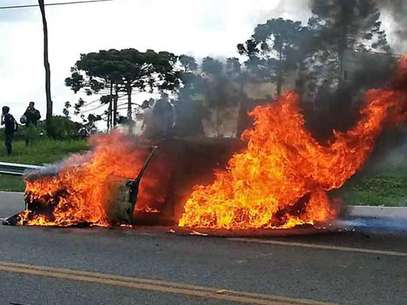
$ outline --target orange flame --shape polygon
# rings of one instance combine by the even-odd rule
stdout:
[[[84,222],[101,226],[110,226],[109,207],[109,196],[112,196],[118,183],[122,183],[130,179],[134,179],[142,165],[146,152],[136,147],[134,141],[120,133],[114,133],[106,136],[98,136],[92,139],[91,144],[95,147],[92,151],[84,155],[74,155],[62,164],[60,170],[56,176],[45,177],[26,181],[26,197],[31,201],[36,200],[45,206],[53,206],[52,215],[37,214],[26,211],[20,214],[21,223],[32,225],[49,225],[66,226]],[[145,181],[145,185],[149,186],[149,181]],[[139,204],[138,208],[142,208],[143,204]]]
[[[256,107],[250,114],[255,120],[254,126],[243,133],[243,140],[248,142],[246,149],[233,155],[226,169],[215,173],[215,182],[206,186],[197,186],[185,205],[184,212],[179,221],[180,227],[192,227],[228,229],[288,228],[303,224],[314,224],[328,221],[336,216],[336,211],[328,197],[328,192],[341,187],[365,162],[386,122],[401,122],[407,120],[407,58],[402,58],[393,85],[394,89],[370,90],[366,93],[359,122],[347,132],[335,132],[331,140],[325,145],[318,143],[304,127],[304,119],[299,109],[297,93],[288,92],[277,101],[265,106]],[[37,213],[28,210],[20,213],[21,224],[66,226],[83,223],[102,226],[112,226],[111,207],[118,203],[114,200],[119,185],[131,178],[135,178],[148,152],[139,148],[134,140],[120,133],[104,136],[99,136],[92,139],[93,150],[83,155],[75,155],[61,164],[60,169],[54,176],[45,176],[27,180],[26,197],[28,201],[34,202],[50,213]],[[148,202],[163,195],[160,191],[160,179],[169,174],[162,169],[156,169],[156,176],[143,179],[136,211],[157,212]]]
[[[406,109],[406,97],[405,92],[393,90],[369,90],[364,97],[365,102],[360,112],[361,118],[353,128],[346,132],[335,132],[333,137],[326,146],[318,143],[304,127],[304,120],[298,105],[298,94],[289,91],[277,101],[265,106],[258,106],[250,114],[255,120],[254,126],[243,133],[242,139],[248,142],[246,150],[232,156],[225,170],[215,172],[215,180],[211,185],[197,186],[185,205],[183,214],[179,221],[180,227],[193,227],[223,229],[289,228],[297,225],[323,223],[336,217],[335,209],[328,199],[327,192],[341,187],[365,162],[372,150],[375,142],[386,121],[397,121],[405,119]],[[407,77],[407,58],[402,58],[398,78],[404,82]]]

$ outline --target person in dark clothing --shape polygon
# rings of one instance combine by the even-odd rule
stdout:
[[[143,132],[143,136],[150,139],[167,138],[172,137],[172,131],[174,127],[175,123],[175,115],[172,104],[170,102],[167,94],[162,94],[162,97],[156,101],[152,107],[147,107],[147,103],[143,104],[146,107],[143,107],[144,113]]]
[[[12,143],[15,131],[17,130],[17,123],[13,116],[9,113],[10,109],[6,106],[5,105],[2,109],[1,124],[5,126],[5,144],[7,155],[11,155],[12,153]]]
[[[167,94],[162,94],[161,98],[156,101],[152,110],[152,114],[156,122],[157,134],[162,137],[168,137],[171,133],[175,123],[174,112],[172,105]]]
[[[31,101],[24,114],[24,115],[26,118],[26,126],[37,126],[38,121],[40,120],[41,116],[40,112],[36,109],[35,108],[35,103]]]
[[[31,101],[25,112],[23,116],[24,118],[24,122],[26,126],[25,141],[27,147],[33,140],[36,134],[38,121],[40,120],[41,116],[40,112],[36,109],[35,108],[35,103]]]

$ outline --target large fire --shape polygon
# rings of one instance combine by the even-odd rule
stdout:
[[[255,120],[254,126],[244,132],[242,138],[248,142],[246,149],[231,158],[226,169],[215,172],[215,181],[209,185],[196,187],[186,204],[184,213],[179,221],[179,226],[204,228],[229,229],[290,228],[298,225],[324,223],[336,217],[336,212],[327,195],[329,191],[340,188],[365,162],[373,148],[375,142],[387,121],[395,122],[406,118],[406,92],[399,90],[383,90],[369,90],[364,97],[364,104],[360,112],[361,119],[353,128],[346,132],[335,132],[333,137],[326,146],[318,143],[304,126],[304,119],[300,111],[298,103],[299,97],[295,92],[287,92],[276,101],[265,106],[258,106],[250,114]],[[403,83],[406,79],[407,58],[403,58],[400,63],[400,67],[395,84],[403,88]]]
[[[336,132],[327,144],[320,144],[304,126],[304,118],[300,112],[298,95],[294,92],[289,92],[270,104],[256,107],[250,114],[254,119],[254,125],[243,133],[242,139],[247,142],[247,148],[233,155],[229,161],[226,169],[217,171],[213,183],[205,186],[196,186],[184,207],[184,212],[179,221],[179,227],[226,229],[290,228],[298,225],[324,223],[336,217],[337,211],[327,195],[329,191],[340,188],[366,161],[373,148],[375,141],[386,124],[407,120],[407,58],[403,58],[391,89],[380,89],[370,90],[365,94],[364,103],[360,111],[360,120],[348,132]],[[101,226],[110,226],[122,218],[112,215],[125,182],[136,177],[148,153],[148,149],[141,149],[134,140],[120,133],[116,132],[110,135],[94,137],[91,141],[93,150],[82,155],[75,155],[60,164],[55,172],[26,178],[26,202],[33,205],[18,215],[19,224],[68,226],[84,223]],[[168,171],[155,169],[156,177],[143,180],[137,207],[146,211],[154,210],[150,203],[161,195],[158,190],[163,189],[161,181]]]
[[[91,140],[93,150],[83,155],[74,155],[59,166],[59,170],[53,175],[46,175],[42,177],[27,179],[26,184],[26,201],[51,209],[46,213],[37,213],[27,210],[20,214],[20,224],[35,225],[64,226],[86,223],[94,225],[105,226],[111,225],[110,205],[117,203],[110,200],[117,199],[114,193],[117,192],[117,186],[124,183],[130,179],[134,179],[142,166],[147,152],[139,148],[131,139],[120,133],[114,133],[110,135],[96,137]],[[147,189],[150,184],[158,181],[144,181],[143,187]],[[143,206],[144,202],[139,202],[139,207]],[[140,201],[146,200],[149,198],[140,198]]]

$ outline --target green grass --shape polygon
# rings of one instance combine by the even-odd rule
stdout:
[[[1,175],[0,173],[0,189],[1,191],[14,192],[19,192],[24,191],[25,185],[24,181],[23,181],[22,177],[15,176]]]
[[[33,145],[26,147],[24,141],[17,141],[13,143],[13,154],[10,156],[6,156],[4,150],[0,154],[0,162],[6,162],[41,165],[42,164],[53,163],[62,159],[73,153],[87,150],[88,146],[87,142],[83,140],[67,141],[60,141],[48,139],[41,139],[34,143]]]
[[[67,158],[70,154],[85,151],[88,149],[88,145],[86,141],[82,140],[68,141],[59,141],[48,139],[40,139],[31,146],[26,147],[24,141],[17,141],[13,143],[13,155],[9,156],[5,155],[4,149],[0,149],[0,162],[6,162],[39,165],[53,163]],[[21,177],[10,176],[6,175],[0,175],[0,190],[7,191],[24,191],[24,183]]]
[[[343,199],[345,203],[353,205],[386,206],[407,206],[407,167],[400,167],[396,168],[392,167],[380,168],[372,172],[356,177],[350,181],[337,193]]]

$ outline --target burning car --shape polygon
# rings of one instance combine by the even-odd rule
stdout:
[[[34,172],[26,176],[25,198],[28,208],[13,218],[16,224],[61,226],[80,225],[110,226],[120,224],[134,224],[141,215],[159,215],[161,224],[166,217],[182,228],[194,228],[226,231],[268,229],[286,229],[299,226],[324,224],[334,219],[338,213],[338,207],[329,197],[329,192],[339,188],[363,166],[373,149],[376,140],[387,124],[394,124],[405,122],[407,118],[407,56],[401,59],[395,80],[389,88],[369,90],[365,94],[359,120],[352,128],[345,132],[336,131],[331,139],[324,144],[319,143],[306,128],[299,104],[299,96],[294,92],[288,92],[272,103],[256,107],[250,114],[255,123],[242,134],[243,144],[230,143],[219,151],[219,146],[197,148],[198,143],[180,143],[174,140],[161,143],[159,152],[130,137],[117,133],[92,138],[93,150],[83,155],[75,155],[58,165],[45,171]],[[211,180],[197,179],[208,175],[219,162],[225,165],[216,171]]]

